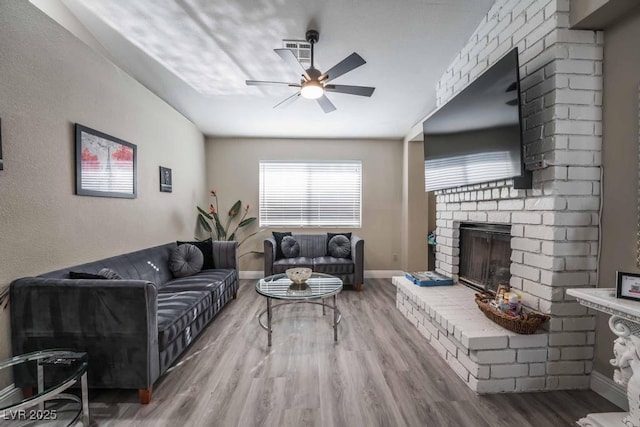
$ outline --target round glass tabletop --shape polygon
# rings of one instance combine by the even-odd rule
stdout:
[[[277,299],[290,299],[294,300],[319,298],[323,298],[335,295],[341,291],[343,287],[343,283],[341,279],[327,274],[313,272],[310,278],[306,280],[305,285],[296,285],[283,273],[269,276],[259,280],[256,284],[256,291],[260,294],[267,297]]]
[[[0,396],[0,415],[9,408],[20,406],[32,401],[39,401],[42,396],[55,395],[59,389],[63,389],[73,384],[78,377],[85,373],[88,365],[86,358],[67,365],[63,359],[70,354],[70,350],[54,349],[23,354],[4,361],[0,361],[0,390],[20,389],[23,385],[16,387],[14,382],[18,376],[25,382],[33,381],[33,385],[37,384],[39,375],[42,375],[42,381],[36,393],[27,397],[23,397],[22,393],[12,393]],[[51,363],[55,358],[60,358],[63,362]],[[48,363],[43,365],[40,363]]]

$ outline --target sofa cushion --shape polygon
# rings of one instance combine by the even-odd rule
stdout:
[[[201,271],[204,259],[202,252],[194,245],[188,244],[184,244],[176,247],[171,253],[169,257],[169,267],[175,277],[184,277],[191,276]]]
[[[68,274],[70,280],[71,279],[93,279],[102,280],[106,279],[106,277],[102,275],[90,273],[70,271]]]
[[[118,272],[110,268],[103,268],[98,272],[98,276],[99,275],[106,279],[113,280],[122,280],[123,278]]]
[[[273,274],[284,273],[287,269],[295,267],[302,267],[313,268],[313,258],[305,257],[297,257],[295,258],[284,258],[273,263]]]
[[[300,251],[299,256],[313,258],[327,255],[327,247],[326,234],[294,234],[293,237],[297,240],[300,245]]]
[[[337,235],[332,237],[328,244],[328,255],[332,257],[339,258],[350,258],[351,252],[351,244],[350,239],[343,235]]]
[[[296,239],[291,236],[286,236],[282,239],[281,248],[282,252],[285,258],[294,258],[299,256],[300,246]]]
[[[351,242],[352,234],[351,232],[346,232],[348,233],[327,233],[327,238],[326,242],[327,242],[326,252],[325,254],[330,256],[331,255],[329,251],[329,243],[333,237],[340,235],[347,237]]]
[[[173,276],[168,266],[169,253],[176,247],[175,242],[166,244],[133,252],[99,260],[92,262],[65,268],[42,274],[40,277],[51,278],[67,278],[69,271],[97,272],[103,268],[110,268],[116,271],[123,277],[133,280],[145,280],[160,285],[173,278]]]
[[[208,238],[208,239],[200,241],[176,241],[177,245],[190,244],[194,245],[202,252],[203,256],[203,261],[202,270],[214,269],[213,251],[213,247],[212,238]]]
[[[212,293],[215,299],[216,299],[230,286],[237,280],[237,274],[235,269],[217,269],[215,270],[204,270],[195,275],[181,278],[176,278],[167,282],[158,289],[159,293],[187,291],[200,291],[207,290]]]
[[[159,349],[162,350],[169,344],[189,326],[193,322],[211,306],[212,302],[212,296],[210,292],[204,291],[184,291],[186,292],[164,293],[158,295],[158,307],[157,311],[158,327],[158,339]]]
[[[275,246],[276,253],[275,254],[275,259],[278,260],[284,258],[284,254],[283,254],[281,246],[283,238],[287,236],[292,236],[291,232],[272,232],[272,234],[275,240],[276,245]]]
[[[165,372],[181,355],[211,321],[213,317],[213,311],[212,307],[209,307],[207,312],[199,316],[184,329],[171,341],[163,348],[159,348],[159,352],[160,372]]]
[[[354,265],[353,260],[345,258],[337,258],[329,256],[319,257],[314,259],[314,265],[313,267],[314,271],[322,273],[335,275],[336,274],[350,274],[354,273]]]

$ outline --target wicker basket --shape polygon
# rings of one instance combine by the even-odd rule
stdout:
[[[522,315],[514,317],[493,308],[489,302],[494,297],[477,293],[475,299],[475,301],[479,308],[489,319],[508,330],[521,334],[531,334],[535,333],[541,324],[549,320],[549,316],[531,310],[523,311]]]

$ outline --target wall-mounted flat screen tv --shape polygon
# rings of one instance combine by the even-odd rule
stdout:
[[[518,177],[515,188],[527,188],[527,178],[522,157],[522,144],[518,52],[517,47],[503,57],[447,103],[430,115],[423,123],[425,163],[425,190],[431,191]]]

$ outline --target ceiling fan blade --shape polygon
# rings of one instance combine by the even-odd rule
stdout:
[[[284,85],[292,87],[300,87],[300,84],[294,83],[281,82],[271,81],[264,81],[246,80],[246,85],[251,86],[275,85]]]
[[[325,96],[327,95],[324,95],[319,98],[315,99],[321,107],[325,113],[329,113],[335,110],[336,110],[336,108],[334,104]]]
[[[302,64],[298,61],[294,53],[289,49],[281,48],[279,49],[274,49],[275,52],[296,71],[301,70],[307,81],[311,79],[310,78],[307,72],[304,68]]]
[[[329,92],[341,93],[362,96],[370,97],[373,93],[375,89],[374,87],[355,86],[349,85],[326,85],[325,90]]]
[[[326,83],[356,68],[366,63],[366,62],[361,56],[354,52],[320,76],[319,81],[326,77],[325,83]]]
[[[286,98],[282,101],[275,105],[274,106],[273,108],[283,107],[287,105],[288,105],[300,97],[300,90],[292,95]]]

